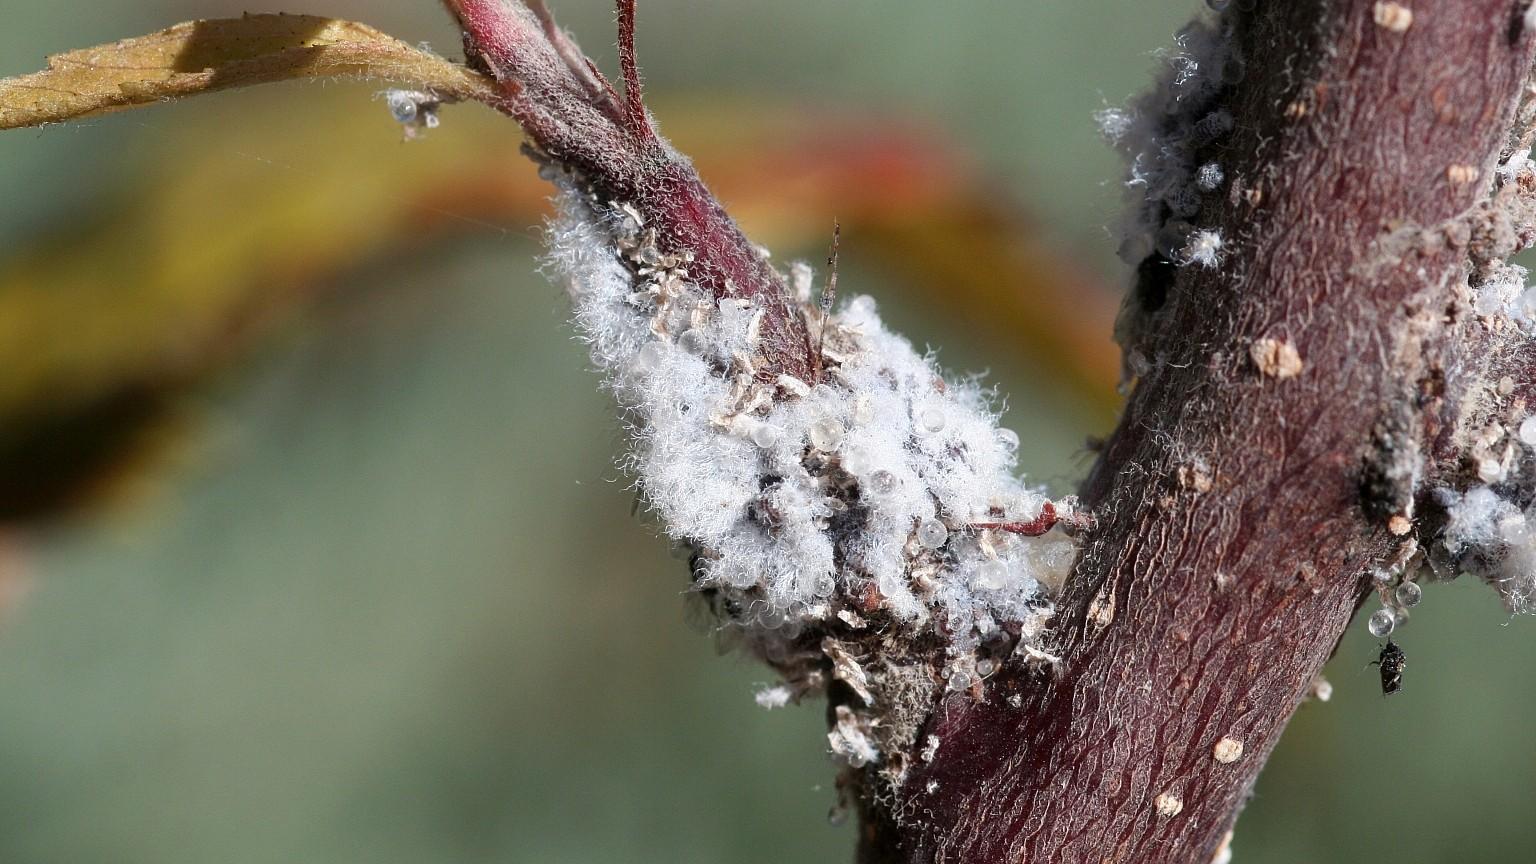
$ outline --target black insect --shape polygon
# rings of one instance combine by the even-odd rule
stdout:
[[[1375,665],[1379,667],[1383,694],[1390,695],[1401,690],[1403,674],[1406,664],[1404,653],[1401,648],[1388,638],[1387,643],[1381,648],[1378,660],[1367,665]]]

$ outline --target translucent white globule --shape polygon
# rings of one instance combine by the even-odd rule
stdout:
[[[948,538],[948,530],[943,523],[936,519],[925,519],[919,525],[917,531],[917,538],[920,544],[929,549],[938,549],[942,547]]]
[[[1397,622],[1391,609],[1379,609],[1371,614],[1367,623],[1368,631],[1374,636],[1380,638],[1388,636],[1394,631]]]

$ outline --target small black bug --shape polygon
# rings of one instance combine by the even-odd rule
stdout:
[[[1375,665],[1379,667],[1383,694],[1390,695],[1401,690],[1403,674],[1406,664],[1404,653],[1401,648],[1390,639],[1381,649],[1378,659],[1367,665]]]

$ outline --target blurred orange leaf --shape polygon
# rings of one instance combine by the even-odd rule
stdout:
[[[494,99],[493,84],[486,76],[355,22],[304,15],[262,14],[233,19],[214,19],[182,23],[156,33],[50,56],[46,71],[0,80],[0,129],[24,127],[79,118],[212,91],[294,79],[353,77],[386,80],[432,93],[446,101]]]
[[[515,152],[523,137],[516,125],[491,111],[464,108],[425,140],[401,146],[398,125],[364,91],[345,87],[248,94],[235,120],[226,112],[188,112],[151,128],[171,143],[156,149],[154,161],[125,172],[131,185],[102,193],[97,215],[25,243],[0,265],[0,446],[0,522],[45,517],[98,497],[127,468],[139,468],[182,393],[253,349],[263,334],[344,275],[453,235],[519,232],[542,219],[549,188]],[[845,256],[900,275],[919,303],[941,305],[994,354],[1027,354],[1055,385],[1110,417],[1118,354],[1110,338],[1115,295],[1051,249],[1020,207],[979,176],[955,142],[884,116],[699,98],[657,105],[657,114],[752,237],[778,250],[824,250],[834,216],[844,224]]]

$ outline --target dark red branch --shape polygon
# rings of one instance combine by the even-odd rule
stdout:
[[[637,66],[635,46],[635,21],[636,7],[635,0],[618,0],[618,49],[625,90],[626,124],[631,134],[641,141],[655,139],[643,99],[643,84]]]
[[[866,802],[863,859],[870,862],[1142,862],[1206,864],[1230,830],[1265,760],[1369,589],[1369,570],[1401,553],[1404,542],[1362,498],[1362,475],[1383,450],[1372,430],[1399,429],[1400,444],[1434,450],[1434,433],[1506,368],[1466,334],[1464,289],[1468,249],[1443,238],[1478,211],[1531,63],[1533,39],[1521,26],[1524,3],[1513,0],[1456,0],[1418,4],[1406,30],[1378,24],[1373,0],[1261,3],[1238,20],[1234,36],[1249,72],[1223,99],[1237,130],[1210,155],[1225,167],[1231,193],[1207,203],[1199,224],[1220,228],[1227,256],[1221,269],[1182,268],[1163,303],[1140,322],[1137,346],[1150,363],[1082,493],[1098,520],[1063,596],[1051,646],[1063,658],[1053,669],[1010,668],[990,678],[984,702],[952,693],[934,710],[926,730],[943,741],[932,763],[915,767],[894,801]],[[1289,344],[1302,358],[1299,375],[1261,364],[1258,339]],[[1440,471],[1465,469],[1451,434],[1448,453],[1424,465],[1426,485],[1449,481]],[[1242,743],[1240,759],[1218,761],[1214,749],[1224,738]]]
[[[922,731],[938,750],[913,765],[900,789],[862,799],[861,857],[867,862],[1142,862],[1206,864],[1224,839],[1275,742],[1370,588],[1371,569],[1402,558],[1412,537],[1415,493],[1465,479],[1467,434],[1485,415],[1536,395],[1531,346],[1479,330],[1467,316],[1466,285],[1509,238],[1478,247],[1479,227],[1498,226],[1488,182],[1530,68],[1534,38],[1524,27],[1527,0],[1445,0],[1413,9],[1367,0],[1299,0],[1291,3],[1231,4],[1232,38],[1247,67],[1219,97],[1235,131],[1200,155],[1221,163],[1228,193],[1208,199],[1197,221],[1223,237],[1221,268],[1184,267],[1126,329],[1142,378],[1084,488],[1084,547],[1038,662],[1008,665],[987,679],[984,692],[943,696]],[[778,277],[720,208],[691,168],[651,129],[634,55],[634,4],[619,2],[622,97],[535,1],[445,0],[464,28],[468,57],[502,83],[502,109],[520,121],[538,149],[576,173],[598,197],[636,205],[667,252],[692,252],[692,274],[719,296],[752,298],[766,309],[763,373],[813,380],[818,370],[803,320],[789,309]],[[1059,517],[1051,507],[1034,520],[972,525],[1027,535],[1045,533]],[[1394,488],[1383,461],[1420,456],[1407,488]],[[1501,374],[1519,378],[1509,389],[1494,385]]]
[[[558,27],[541,3],[526,4],[517,0],[443,0],[463,28],[468,60],[488,71],[501,85],[504,97],[496,106],[518,121],[538,150],[576,173],[600,198],[632,204],[655,230],[662,253],[692,253],[691,275],[718,297],[750,298],[765,309],[757,370],[767,381],[785,373],[807,381],[812,376],[811,349],[804,321],[790,309],[781,279],[725,212],[688,162],[655,133],[644,106],[633,46],[635,4],[624,0],[619,3],[621,65],[626,90],[622,98]]]
[[[972,522],[966,527],[977,530],[986,529],[997,530],[1022,536],[1042,536],[1051,530],[1058,522],[1058,516],[1052,502],[1047,501],[1043,505],[1039,514],[1033,520],[1004,522]]]

